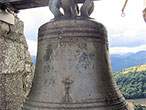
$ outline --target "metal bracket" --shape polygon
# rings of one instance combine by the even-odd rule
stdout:
[[[15,16],[12,14],[8,12],[4,11],[0,11],[0,20],[5,22],[9,24],[15,25]]]

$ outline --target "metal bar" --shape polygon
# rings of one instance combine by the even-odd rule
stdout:
[[[49,0],[0,0],[0,5],[3,4],[9,3],[15,8],[18,10],[26,9],[31,8],[39,7],[48,6],[48,4]],[[76,0],[76,2],[81,3],[85,0]]]
[[[31,8],[40,7],[47,6],[48,5],[48,1],[50,0],[0,0],[0,4],[5,4],[9,3],[10,4],[15,8],[18,10]]]

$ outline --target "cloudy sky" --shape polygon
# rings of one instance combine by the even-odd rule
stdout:
[[[126,17],[121,17],[121,10],[124,4],[125,0],[102,0],[100,1],[96,1],[95,4],[95,9],[91,17],[95,18],[98,21],[104,24],[106,27],[108,31],[108,35],[109,39],[110,53],[115,54],[123,54],[131,52],[138,52],[136,51],[146,50],[146,24],[143,19],[143,16],[142,12],[144,8],[144,0],[129,0],[125,10]],[[27,41],[31,55],[36,55],[37,47],[37,38],[38,28],[43,24],[49,21],[49,20],[53,18],[53,16],[50,11],[48,7],[44,7],[42,8],[38,8],[25,10],[19,11],[21,12],[17,15],[22,21],[24,21],[24,31]]]

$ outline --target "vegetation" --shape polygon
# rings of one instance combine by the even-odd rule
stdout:
[[[121,92],[126,99],[130,99],[145,98],[146,96],[146,64],[138,66],[136,66],[129,68],[125,69],[120,72],[115,73],[115,79],[118,85]]]
[[[140,104],[134,104],[134,110],[146,110],[146,106],[144,106]]]

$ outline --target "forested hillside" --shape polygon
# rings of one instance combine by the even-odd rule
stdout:
[[[125,98],[130,99],[142,98],[146,98],[146,64],[141,65],[137,66],[136,66],[125,69],[120,72],[115,73],[115,79],[119,87],[121,92],[124,96]]]

